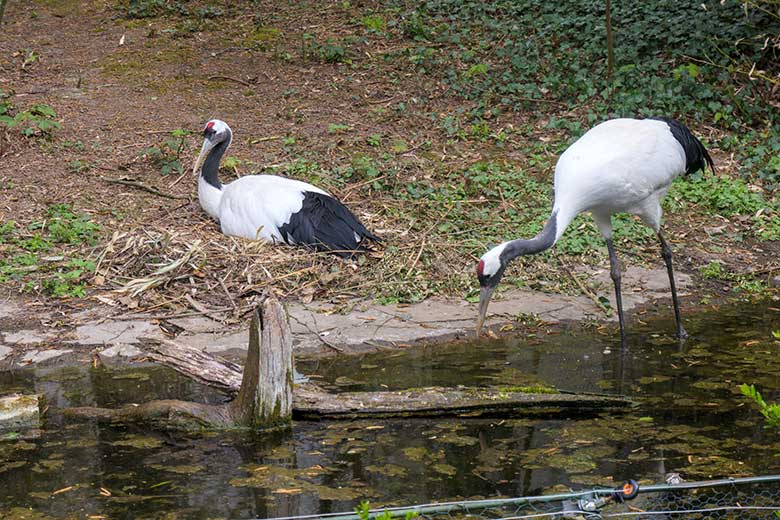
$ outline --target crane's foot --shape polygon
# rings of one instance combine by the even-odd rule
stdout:
[[[688,334],[683,327],[679,327],[677,334],[678,339],[683,340],[687,339],[689,336]]]

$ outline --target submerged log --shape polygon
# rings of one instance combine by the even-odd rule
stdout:
[[[142,339],[142,349],[148,353],[148,357],[208,386],[231,392],[237,392],[242,380],[242,370],[240,366],[207,353],[171,340],[146,339]]]
[[[529,392],[519,388],[453,388],[433,387],[399,391],[330,393],[312,382],[293,386],[292,409],[293,417],[297,419],[348,419],[362,417],[409,417],[467,415],[472,416],[538,414],[562,415],[591,414],[603,411],[621,411],[630,405],[630,401],[622,397],[582,394]],[[189,346],[167,340],[149,342],[146,347],[154,352],[154,358],[185,375],[201,381],[234,393],[239,391],[241,376],[232,363],[224,363],[212,356]],[[201,365],[191,360],[207,358],[211,360]]]
[[[235,420],[230,414],[229,407],[222,405],[210,405],[178,400],[156,400],[137,405],[126,405],[117,409],[90,407],[78,407],[68,408],[63,411],[64,416],[109,422],[124,423],[144,423],[160,429],[185,430],[214,429],[228,429],[236,426]]]
[[[388,392],[350,392],[335,394],[326,393],[314,386],[305,385],[295,388],[294,417],[301,419],[339,419],[448,416],[467,416],[560,415],[565,416],[584,415],[607,411],[619,411],[631,405],[625,398],[609,396],[555,393],[529,393],[524,391],[495,388],[472,388],[464,387],[454,388],[436,387]]]
[[[151,358],[203,383],[238,395],[231,403],[224,405],[208,405],[174,400],[154,401],[136,406],[130,405],[115,410],[95,408],[73,408],[65,411],[66,415],[114,421],[147,422],[159,427],[185,429],[246,427],[259,428],[277,427],[288,424],[293,417],[303,419],[339,419],[437,416],[469,416],[535,414],[566,416],[625,410],[631,402],[619,397],[557,393],[529,393],[516,388],[445,388],[437,387],[389,392],[349,392],[333,394],[312,383],[293,386],[292,337],[284,308],[274,298],[267,298],[255,312],[250,327],[248,356],[242,376],[239,366],[175,341],[146,340],[144,346]]]
[[[12,394],[7,396],[0,397],[0,430],[16,430],[36,428],[40,427],[39,397],[35,395]]]

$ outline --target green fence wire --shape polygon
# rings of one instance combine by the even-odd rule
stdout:
[[[559,518],[593,520],[602,519],[672,519],[687,520],[700,519],[727,520],[780,519],[780,475],[734,478],[706,481],[670,483],[640,486],[634,499],[623,500],[623,494],[613,488],[600,488],[576,492],[539,496],[435,503],[371,510],[368,518],[375,519],[381,515],[386,518],[388,514],[393,518],[403,518],[410,513],[424,519],[439,520],[478,519],[515,520],[542,518]],[[361,520],[361,516],[355,513],[330,513],[330,514],[283,517],[274,520],[307,520],[319,518],[329,520]]]

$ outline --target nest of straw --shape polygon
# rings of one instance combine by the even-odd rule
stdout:
[[[278,295],[309,302],[316,298],[326,298],[332,301],[343,301],[365,293],[358,290],[366,266],[382,258],[382,252],[375,252],[347,261],[326,253],[227,236],[211,230],[198,229],[190,231],[136,228],[131,230],[115,232],[98,256],[96,272],[104,291],[97,297],[102,301],[140,311],[168,311],[170,316],[187,314],[187,308],[194,309],[196,314],[206,314],[224,321],[238,320],[252,305],[256,296],[271,287]]]

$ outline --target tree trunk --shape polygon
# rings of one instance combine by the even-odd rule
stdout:
[[[605,0],[606,4],[606,25],[607,47],[607,56],[608,60],[607,65],[607,77],[612,78],[614,70],[614,42],[611,17],[611,0]]]
[[[2,25],[3,18],[4,12],[6,6],[7,0],[0,0],[0,25]]]
[[[251,321],[248,354],[241,384],[237,397],[230,405],[231,413],[238,425],[271,427],[289,424],[292,418],[293,359],[292,352],[292,335],[284,308],[276,299],[268,298],[263,302],[261,313],[255,310]]]
[[[158,400],[138,405],[128,405],[118,409],[83,407],[66,409],[64,414],[75,417],[84,417],[114,422],[145,422],[161,428],[190,430],[208,428],[218,429],[244,427],[259,429],[276,428],[290,424],[292,417],[292,337],[284,307],[274,298],[266,298],[254,313],[250,326],[248,356],[242,377],[238,365],[220,360],[190,347],[171,341],[151,342],[150,357],[206,384],[234,392],[238,389],[237,399],[226,405],[211,405],[175,400]]]

